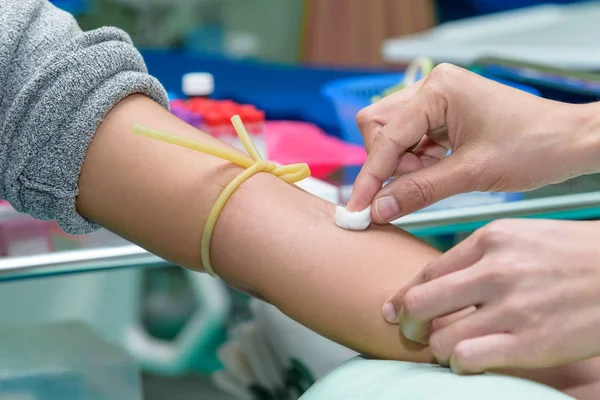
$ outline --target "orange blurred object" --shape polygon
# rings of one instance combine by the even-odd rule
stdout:
[[[386,65],[382,56],[381,46],[386,39],[424,31],[436,26],[434,0],[305,0],[304,30],[301,60],[306,63],[321,65],[356,67],[380,67]]]

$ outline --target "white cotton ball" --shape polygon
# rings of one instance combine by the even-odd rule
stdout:
[[[336,225],[344,229],[351,230],[359,231],[367,229],[371,223],[371,206],[370,206],[364,210],[355,212],[348,211],[345,207],[341,206],[337,206],[335,214],[335,221]]]

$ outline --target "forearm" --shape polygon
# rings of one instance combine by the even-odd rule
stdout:
[[[232,286],[259,294],[305,325],[335,340],[364,353],[378,357],[425,361],[431,359],[425,350],[408,348],[401,340],[397,328],[385,323],[380,312],[385,297],[404,284],[438,253],[427,245],[393,227],[373,228],[365,232],[346,232],[334,226],[332,205],[266,174],[260,174],[251,178],[236,191],[219,218],[212,241],[212,260],[218,274]],[[78,208],[83,215],[162,257],[189,268],[200,269],[200,238],[207,215],[223,188],[240,169],[216,158],[131,134],[130,127],[136,123],[204,141],[220,143],[177,120],[150,100],[140,96],[133,96],[120,103],[105,119],[90,146],[80,178]]]
[[[280,184],[272,176],[256,176],[255,181],[242,189],[222,216],[215,237],[215,248],[223,250],[214,253],[221,277],[235,285],[256,291],[288,315],[321,334],[360,352],[374,357],[406,360],[431,361],[428,351],[402,340],[397,327],[387,324],[381,316],[381,308],[387,296],[405,284],[430,261],[438,256],[438,252],[415,238],[394,227],[373,227],[363,232],[346,231],[334,226],[334,206],[296,188]]]

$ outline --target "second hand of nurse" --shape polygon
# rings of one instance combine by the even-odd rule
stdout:
[[[527,191],[582,175],[600,171],[600,104],[575,105],[546,100],[494,82],[455,66],[441,64],[429,76],[404,90],[387,97],[360,112],[357,121],[364,137],[368,158],[356,181],[348,209],[355,211],[371,206],[374,223],[383,224],[456,194],[474,191]],[[388,322],[401,323],[403,333],[407,338],[429,344],[438,361],[460,373],[512,367],[532,368],[553,366],[600,355],[600,345],[595,338],[600,331],[600,244],[597,238],[600,222],[536,221],[497,221],[481,229],[430,265],[409,284],[390,297],[382,309]],[[382,188],[383,183],[391,178],[391,182]]]

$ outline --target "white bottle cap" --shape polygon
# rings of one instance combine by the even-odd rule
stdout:
[[[214,78],[212,74],[208,73],[203,73],[199,72],[197,73],[189,73],[184,75],[182,79],[182,90],[185,95],[189,97],[202,96],[207,96],[211,95],[214,91]]]

